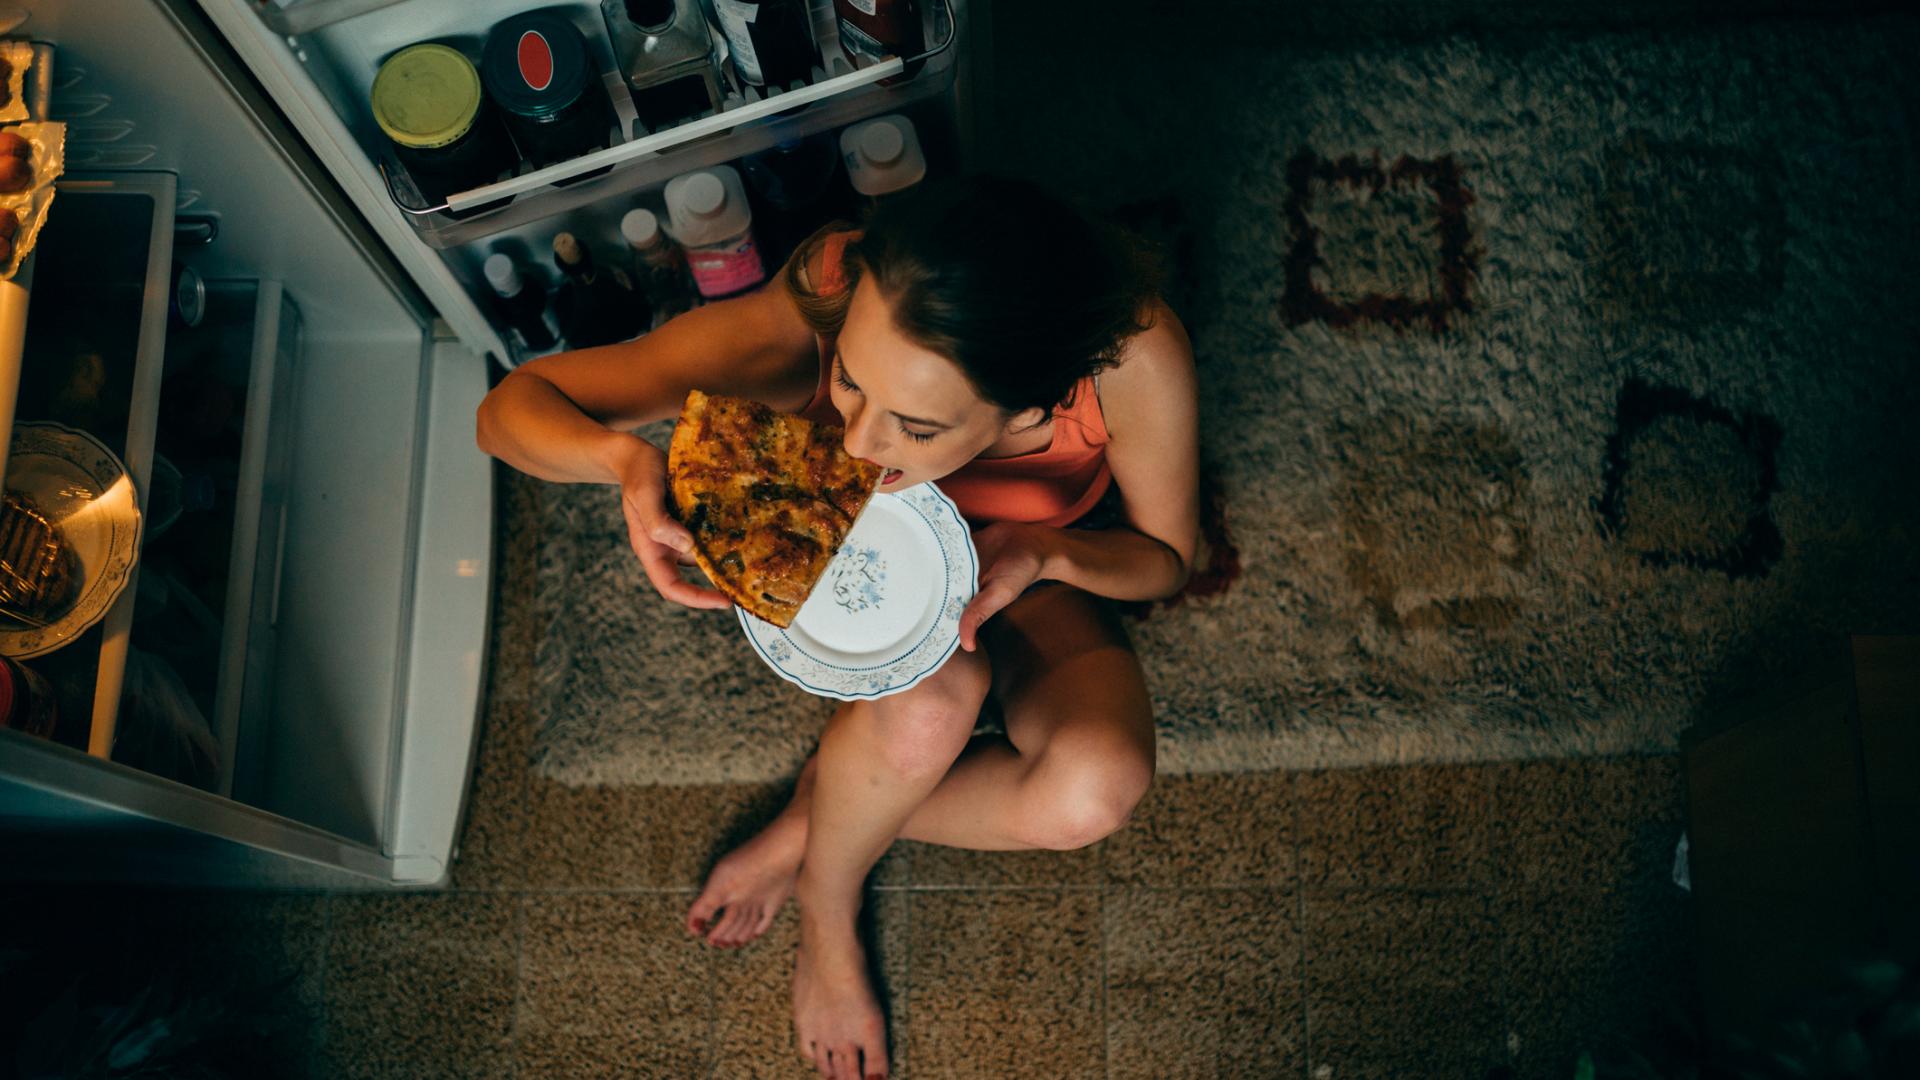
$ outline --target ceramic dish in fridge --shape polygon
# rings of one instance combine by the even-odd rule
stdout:
[[[132,478],[119,458],[91,434],[56,423],[16,423],[12,437],[5,479],[6,488],[29,495],[50,524],[56,528],[77,558],[80,584],[72,604],[43,625],[30,625],[0,616],[0,654],[26,659],[56,650],[101,620],[129,581],[139,550],[141,519]]]

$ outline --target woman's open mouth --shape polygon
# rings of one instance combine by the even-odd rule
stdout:
[[[884,486],[892,483],[898,480],[904,475],[903,470],[893,469],[886,469],[883,474],[880,482],[880,486]]]

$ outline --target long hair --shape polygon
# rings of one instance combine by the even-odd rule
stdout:
[[[1068,402],[1078,381],[1118,362],[1127,339],[1151,326],[1150,311],[1164,281],[1161,266],[1144,242],[1126,230],[1091,218],[1032,182],[988,173],[928,181],[875,207],[858,226],[844,221],[827,224],[799,245],[782,270],[781,279],[807,321],[820,334],[839,332],[858,282],[869,275],[887,302],[896,328],[915,343],[956,363],[982,397],[1010,413],[1036,407],[1049,411]],[[844,289],[824,294],[808,276],[806,264],[829,234],[855,228],[862,234],[844,247]]]

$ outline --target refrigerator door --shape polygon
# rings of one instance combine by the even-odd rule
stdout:
[[[407,272],[374,236],[197,8],[179,0],[41,0],[20,31],[57,47],[61,65],[52,93],[53,119],[69,122],[69,169],[109,188],[154,181],[155,236],[111,234],[108,244],[137,243],[146,280],[129,288],[141,340],[166,343],[142,353],[150,378],[126,405],[126,454],[147,528],[136,576],[124,592],[134,657],[168,651],[152,612],[184,611],[211,634],[206,714],[220,758],[218,779],[191,783],[127,761],[128,704],[119,692],[93,692],[105,717],[74,709],[61,739],[0,729],[0,875],[78,880],[145,880],[257,886],[375,887],[442,882],[452,861],[476,733],[491,584],[492,462],[474,446],[473,414],[486,390],[486,364],[437,320]],[[219,396],[246,427],[222,485],[238,484],[224,586],[197,597],[158,562],[151,447],[165,444],[170,426],[208,415],[174,377],[200,366],[225,372],[234,390]],[[72,290],[34,290],[14,427],[71,406],[69,353],[46,335],[88,322]],[[168,262],[182,262],[223,295],[236,295],[232,327],[188,331],[168,315]],[[45,272],[63,255],[69,281],[86,274],[85,202],[57,199],[34,257]]]

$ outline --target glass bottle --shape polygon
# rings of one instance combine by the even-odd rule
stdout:
[[[832,132],[820,132],[810,136],[788,139],[741,160],[741,172],[767,213],[755,219],[766,263],[771,266],[781,266],[796,245],[820,226],[833,219],[855,220],[859,210],[852,190],[843,178],[840,156]]]
[[[483,267],[485,276],[496,297],[496,309],[504,321],[518,333],[524,346],[531,351],[549,350],[557,343],[555,335],[546,318],[546,289],[537,281],[527,282],[509,256],[502,252],[487,256]]]
[[[623,216],[619,227],[633,257],[633,273],[636,286],[647,298],[653,309],[655,326],[695,305],[684,251],[660,226],[657,216],[647,208],[635,208]]]
[[[806,83],[813,67],[822,65],[817,42],[814,38],[808,0],[713,0],[714,10],[731,49],[736,70],[747,85],[787,88],[794,82]]]
[[[856,68],[867,68],[891,55],[906,59],[926,51],[925,34],[920,6],[915,0],[833,0],[839,38],[843,51]],[[901,75],[881,80],[883,86],[911,79],[926,62],[922,60],[908,65]]]
[[[633,338],[647,329],[650,315],[646,300],[633,289],[629,278],[617,267],[597,268],[588,247],[571,233],[561,232],[554,239],[555,260],[564,277],[554,296],[554,314],[569,347],[577,349],[619,342]]]
[[[724,95],[714,39],[698,0],[604,0],[601,5],[617,65],[630,90],[642,132],[663,130],[689,118],[720,110]]]

